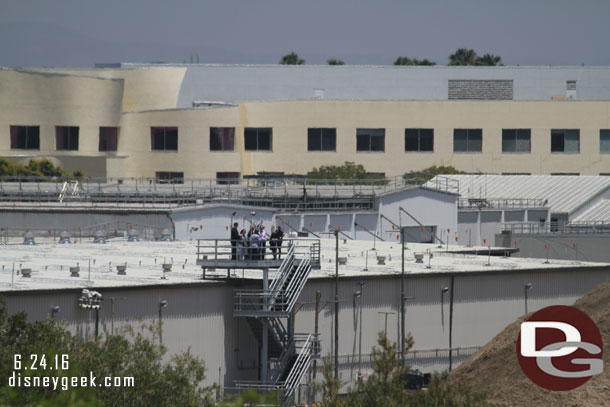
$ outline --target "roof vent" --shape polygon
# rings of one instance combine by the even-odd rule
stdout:
[[[71,244],[71,239],[70,241],[71,236],[69,232],[65,231],[64,231],[60,233],[60,238],[58,243],[61,244]]]
[[[73,277],[79,277],[79,275],[80,267],[78,266],[74,267],[70,267],[70,276]]]
[[[172,238],[170,230],[166,228],[161,231],[161,236],[160,240],[163,241],[172,241]]]
[[[128,242],[138,242],[139,240],[139,233],[137,230],[133,229],[130,229],[128,233]]]
[[[27,278],[31,278],[31,272],[32,272],[31,268],[22,268],[21,271],[22,277]]]
[[[120,275],[126,275],[126,264],[122,265],[116,265],[117,270],[117,274]]]
[[[96,230],[94,233],[94,243],[105,244],[106,242],[106,235],[105,231],[101,230]]]
[[[26,231],[24,234],[24,240],[23,244],[26,245],[34,245],[36,244],[34,238],[34,233],[30,231]]]
[[[415,261],[417,263],[423,263],[424,253],[414,253]]]
[[[377,264],[380,265],[385,265],[386,256],[380,255],[378,255],[377,258]]]

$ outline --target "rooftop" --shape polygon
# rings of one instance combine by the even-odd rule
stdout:
[[[448,178],[459,181],[459,193],[463,199],[534,199],[546,201],[543,206],[549,207],[553,213],[566,213],[572,215],[605,194],[610,194],[610,176],[562,176],[540,175],[497,175],[477,174],[475,175],[444,175]]]
[[[223,282],[217,277],[226,277],[226,270],[206,271],[206,276],[217,279],[202,281],[202,269],[196,265],[196,241],[164,242],[127,242],[124,238],[110,239],[106,244],[83,243],[73,244],[59,244],[41,241],[31,247],[18,244],[3,245],[0,255],[0,292],[22,292],[34,290],[77,290],[85,288],[98,289],[128,287],[216,284]],[[540,271],[586,269],[608,269],[610,264],[552,260],[547,264],[544,259],[532,259],[505,257],[491,257],[488,265],[488,257],[469,254],[474,248],[485,252],[485,247],[475,248],[460,246],[439,247],[431,244],[409,244],[405,253],[405,269],[408,276],[449,273],[490,273],[509,270],[517,272],[531,270]],[[339,266],[340,278],[354,278],[399,275],[401,271],[400,244],[394,242],[376,242],[376,251],[371,250],[374,243],[367,241],[340,240],[339,257],[347,257],[347,264]],[[335,270],[335,239],[322,238],[321,243],[321,269],[312,271],[310,278],[328,278],[334,276]],[[259,270],[239,270],[234,274],[235,278],[259,279],[263,276]],[[172,271],[164,274],[167,279],[163,279],[162,263],[172,264]],[[415,263],[414,253],[424,253],[424,263]],[[126,265],[126,275],[117,275],[116,265]],[[80,266],[79,277],[71,277],[70,267]],[[16,271],[28,268],[33,270],[29,279]],[[377,255],[386,257],[384,265],[377,264]],[[429,258],[428,251],[434,256]],[[231,253],[227,251],[227,259]]]

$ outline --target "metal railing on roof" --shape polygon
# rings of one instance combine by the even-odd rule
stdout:
[[[507,209],[543,208],[547,205],[547,201],[543,199],[537,199],[517,198],[513,199],[497,198],[458,198],[458,208],[463,209],[468,209],[473,208],[480,209],[484,208]]]
[[[514,234],[605,234],[610,233],[610,222],[600,221],[574,221],[570,222],[539,222],[523,223],[519,222],[509,223],[502,223],[502,231],[509,231]]]
[[[438,176],[434,179],[417,176],[400,176],[375,179],[317,179],[300,177],[262,178],[177,178],[169,179],[147,178],[50,177],[2,176],[0,180],[0,201],[25,204],[32,206],[66,205],[92,207],[113,205],[120,206],[125,205],[149,207],[185,206],[212,202],[235,203],[250,205],[274,207],[291,210],[372,209],[375,196],[411,186],[422,186],[444,192],[458,193],[459,182],[446,177]]]

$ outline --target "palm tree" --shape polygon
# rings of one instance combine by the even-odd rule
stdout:
[[[332,58],[334,59],[331,59],[327,60],[328,65],[345,65],[344,61],[336,59]]]
[[[457,49],[455,53],[450,55],[449,60],[450,58],[449,66],[455,66],[476,65],[477,61],[477,54],[473,49],[461,48]]]
[[[495,66],[504,65],[502,64],[501,63],[501,58],[502,57],[487,53],[483,55],[484,56],[478,58],[476,64],[482,66]]]
[[[304,59],[300,59],[298,55],[294,51],[289,54],[283,56],[279,63],[285,65],[300,65],[305,64],[305,60]]]

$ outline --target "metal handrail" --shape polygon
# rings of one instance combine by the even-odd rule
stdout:
[[[604,221],[570,221],[568,222],[516,222],[502,223],[502,230],[517,234],[603,234],[610,233],[610,222]]]
[[[527,198],[513,198],[509,199],[505,198],[458,198],[458,208],[462,209],[473,208],[481,209],[482,208],[508,208],[512,209],[517,208],[543,208],[547,206],[547,201],[543,199]]]
[[[289,274],[293,266],[295,254],[295,245],[290,244],[288,251],[282,262],[274,279],[268,289],[272,292],[279,290],[283,285]]]

